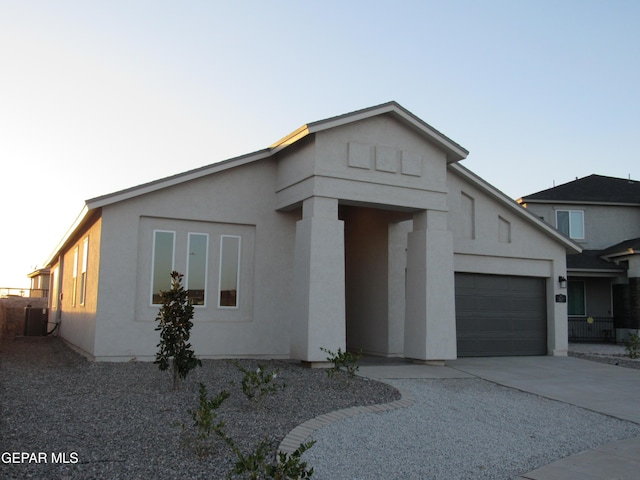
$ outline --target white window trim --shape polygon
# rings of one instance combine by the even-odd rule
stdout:
[[[72,283],[72,298],[71,305],[76,307],[77,299],[77,283],[78,269],[79,251],[79,247],[80,246],[76,245],[73,251],[73,260]]]
[[[558,212],[568,212],[569,216],[569,238],[576,240],[583,240],[586,238],[585,231],[584,210],[566,209],[559,208],[555,210],[556,229],[560,230],[559,229],[558,222]],[[571,213],[582,213],[582,231],[583,235],[581,237],[573,236],[571,230]]]
[[[80,305],[85,305],[86,301],[87,279],[88,256],[89,238],[90,237],[86,237],[83,241],[83,250],[81,271],[80,298]]]
[[[152,307],[157,308],[158,304],[153,303],[155,268],[156,233],[171,233],[173,237],[171,267],[171,271],[175,270],[175,261],[176,239],[176,231],[157,229],[153,230],[152,242],[151,271],[150,286],[149,305]]]
[[[242,237],[238,235],[220,235],[219,262],[218,283],[217,294],[217,306],[219,309],[232,310],[236,310],[240,307],[241,289],[240,285],[241,281],[240,272],[241,272],[242,244]],[[226,238],[238,238],[238,252],[236,280],[237,281],[236,300],[236,306],[224,306],[220,305],[220,298],[222,278],[222,257],[223,239]]]
[[[187,239],[187,250],[186,271],[185,276],[186,278],[185,287],[187,291],[189,288],[189,281],[190,247],[191,235],[201,235],[206,237],[205,260],[204,285],[204,305],[193,305],[194,308],[202,309],[207,307],[208,300],[208,296],[207,292],[208,288],[209,254],[209,233],[188,232]],[[175,242],[174,247],[175,249]]]

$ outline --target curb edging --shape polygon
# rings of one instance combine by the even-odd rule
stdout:
[[[394,386],[399,392],[402,397],[398,400],[383,404],[378,404],[362,406],[356,406],[334,411],[329,413],[317,416],[297,426],[287,434],[278,447],[278,451],[288,454],[293,454],[313,433],[321,428],[336,422],[358,415],[368,413],[381,413],[392,410],[409,407],[415,403],[415,398],[412,393],[406,390],[400,389]]]

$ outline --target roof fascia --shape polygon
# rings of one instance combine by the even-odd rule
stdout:
[[[274,153],[270,149],[265,149],[256,152],[216,163],[147,183],[109,194],[86,200],[86,204],[89,210],[99,208],[138,196],[146,194],[206,176],[215,173],[239,166],[254,162],[270,156]]]
[[[449,165],[449,168],[453,170],[457,173],[489,194],[516,214],[532,224],[537,228],[550,236],[560,243],[564,245],[568,253],[581,253],[582,249],[579,245],[563,235],[559,232],[535,216],[505,194],[488,183],[471,171],[458,163]]]
[[[309,130],[308,125],[304,125],[299,128],[271,145],[269,148],[272,154],[274,154],[284,149],[290,145],[297,142],[311,133]]]
[[[640,203],[607,202],[589,201],[565,200],[537,200],[524,197],[518,199],[517,202],[521,204],[544,204],[567,205],[586,205],[609,206],[639,207]]]
[[[640,252],[637,252],[634,248],[630,248],[626,250],[608,254],[607,255],[603,255],[600,257],[607,259],[611,259],[615,258],[626,257],[639,254]]]
[[[624,270],[607,270],[585,269],[571,269],[567,268],[567,276],[590,277],[609,277],[613,278],[618,277],[625,274]]]
[[[51,253],[47,259],[44,264],[46,268],[47,267],[51,266],[69,240],[76,232],[79,228],[85,221],[88,218],[90,210],[86,204],[84,206],[74,221],[68,229],[65,234]]]
[[[305,125],[271,146],[276,151],[283,149],[307,135],[327,130],[388,113],[393,115],[416,130],[431,141],[435,143],[446,152],[448,164],[467,158],[469,152],[457,143],[450,139],[404,108],[395,101],[383,104],[334,117],[310,123]]]
[[[86,200],[86,204],[90,210],[102,207],[141,195],[146,194],[205,176],[272,156],[291,145],[311,134],[387,113],[391,113],[415,129],[445,150],[448,163],[456,162],[467,157],[468,151],[447,137],[395,102],[387,103],[304,125],[270,146],[269,148],[245,155],[216,163],[116,192]]]

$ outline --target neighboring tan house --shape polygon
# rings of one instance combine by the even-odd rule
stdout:
[[[552,225],[583,247],[583,253],[567,256],[568,289],[569,339],[577,341],[599,340],[604,341],[624,341],[630,332],[637,332],[640,327],[640,181],[595,175],[591,175],[565,184],[523,197],[518,201],[530,211]]]
[[[30,297],[48,297],[50,280],[50,272],[48,268],[41,268],[43,269],[38,269],[28,274],[28,278],[30,279]]]
[[[327,360],[322,348],[359,350],[372,355],[403,357],[436,363],[466,355],[567,355],[567,304],[555,299],[561,292],[557,278],[566,275],[565,255],[581,248],[458,163],[469,152],[396,103],[392,102],[305,125],[266,149],[86,201],[83,212],[46,264],[52,273],[51,317],[60,322],[60,335],[93,360],[153,360],[159,337],[155,329],[159,291],[168,289],[170,270],[181,271],[195,307],[192,341],[196,354],[202,358],[245,357],[290,358],[312,363]]]

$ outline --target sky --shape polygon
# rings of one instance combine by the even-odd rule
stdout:
[[[640,179],[640,158],[634,147],[640,132],[640,2],[633,0],[415,0],[233,1],[193,0],[181,2],[158,0],[0,0],[0,287],[28,287],[28,273],[42,266],[82,209],[85,200],[268,147],[303,124],[394,100],[471,152],[462,164],[514,199],[595,173],[620,178]]]

